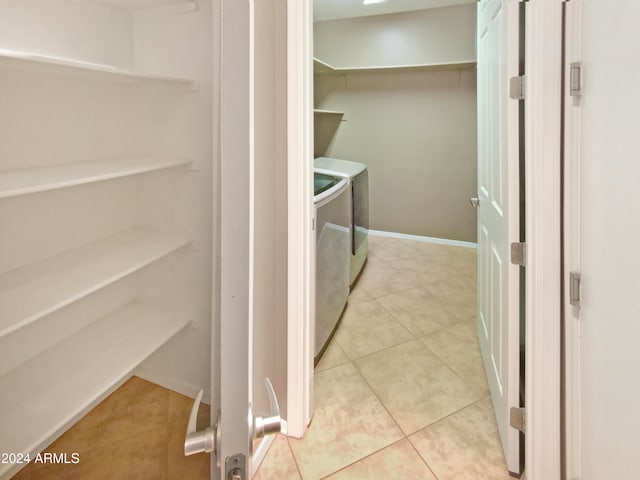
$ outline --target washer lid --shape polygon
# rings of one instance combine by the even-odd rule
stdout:
[[[341,181],[341,178],[314,172],[314,196],[319,194],[329,189]]]
[[[318,157],[314,159],[314,167],[328,170],[332,170],[341,173],[350,177],[356,176],[366,169],[366,165],[361,163],[327,157]]]

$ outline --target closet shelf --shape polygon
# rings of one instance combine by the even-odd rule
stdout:
[[[450,70],[473,69],[476,64],[476,60],[469,60],[450,62],[427,64],[408,65],[386,66],[358,67],[335,67],[321,60],[314,58],[314,73],[319,74],[344,74],[367,73],[396,72],[410,72],[427,71]]]
[[[135,367],[187,325],[191,319],[177,313],[145,306],[137,302],[133,302],[96,322],[0,378],[0,452],[30,453],[32,458],[38,452],[45,448],[68,428],[129,378]],[[23,465],[0,464],[0,478],[7,478],[19,470]]]
[[[189,165],[192,161],[183,159],[171,159],[151,157],[127,157],[115,160],[75,163],[48,167],[24,169],[0,172],[0,199],[91,183],[181,166]]]
[[[314,114],[329,115],[344,115],[344,112],[328,110],[318,109],[314,109]]]
[[[193,79],[148,73],[144,73],[112,66],[70,59],[11,50],[0,49],[0,67],[40,73],[70,73],[102,79],[106,79],[121,83],[165,82],[194,89],[198,86]]]
[[[197,3],[192,0],[88,0],[92,3],[114,7],[133,10],[152,9],[179,6],[186,7],[197,8]]]
[[[137,271],[189,244],[190,240],[182,236],[148,231],[137,228],[133,229],[55,256],[35,264],[19,268],[0,275],[0,338],[28,325],[68,305]]]

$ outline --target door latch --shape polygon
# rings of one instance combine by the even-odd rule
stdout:
[[[219,434],[219,429],[220,413],[218,416],[218,420],[215,425],[207,428],[201,431],[196,430],[197,415],[204,391],[201,389],[197,396],[191,411],[187,427],[184,445],[184,452],[185,456],[193,455],[198,453],[207,452],[212,452],[215,456],[219,450],[220,441]]]
[[[274,388],[269,378],[265,377],[265,388],[266,388],[270,404],[270,413],[266,416],[255,416],[253,422],[253,438],[261,438],[267,435],[280,433],[282,428],[282,420],[280,416],[280,412],[278,403]]]

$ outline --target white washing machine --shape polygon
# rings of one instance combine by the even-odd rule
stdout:
[[[349,292],[349,269],[351,252],[350,223],[350,192],[348,180],[339,176],[314,173],[314,193],[316,240],[316,315],[314,356],[317,362],[334,332],[346,304]]]
[[[314,159],[314,172],[343,177],[349,181],[351,193],[350,204],[350,228],[351,244],[350,275],[349,284],[352,286],[362,269],[367,258],[368,252],[369,206],[368,170],[366,165],[361,163],[326,157],[319,157]]]

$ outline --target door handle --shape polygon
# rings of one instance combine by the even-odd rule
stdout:
[[[479,207],[480,201],[478,197],[471,197],[470,199],[469,197],[469,201],[471,205],[471,206],[475,207]]]
[[[198,453],[207,452],[212,452],[216,454],[218,450],[220,440],[219,435],[218,422],[213,426],[207,428],[201,431],[196,430],[197,415],[204,391],[200,390],[195,400],[191,410],[186,432],[184,447],[184,452],[185,456],[193,455]]]
[[[276,395],[272,384],[269,378],[265,377],[265,384],[270,404],[270,413],[266,416],[255,416],[253,423],[253,438],[261,438],[267,435],[280,433],[282,428],[282,420],[280,416],[280,411]]]

